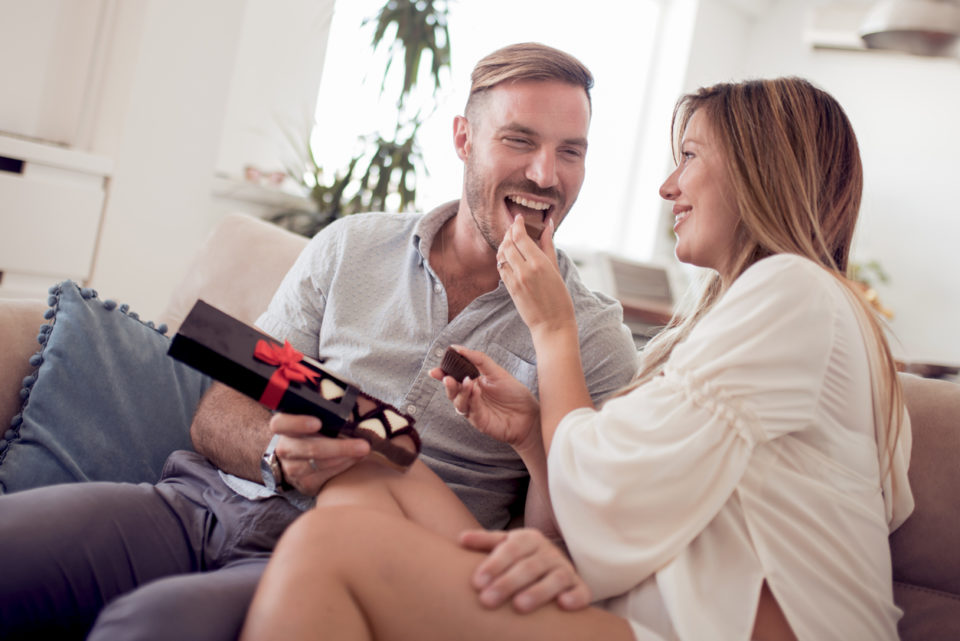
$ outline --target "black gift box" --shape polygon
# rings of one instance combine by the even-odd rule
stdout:
[[[414,461],[418,454],[391,442],[386,435],[405,434],[411,437],[418,453],[420,448],[419,438],[413,428],[414,420],[392,407],[364,393],[357,387],[329,373],[317,362],[298,353],[291,347],[225,313],[201,300],[196,303],[174,336],[168,350],[169,355],[275,410],[287,413],[318,416],[322,422],[321,435],[365,438],[370,442],[373,451],[383,455],[389,462],[404,468]]]

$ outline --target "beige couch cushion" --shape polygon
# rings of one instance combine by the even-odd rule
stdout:
[[[168,324],[170,336],[175,332],[198,298],[245,322],[252,323],[266,307],[283,277],[307,242],[306,238],[260,219],[245,214],[229,214],[219,222],[195,255],[179,288],[172,296],[166,308],[156,321]]]
[[[897,603],[906,611],[899,628],[903,640],[943,641],[960,639],[960,538],[960,460],[960,385],[945,381],[901,375],[914,434],[909,475],[916,504],[914,512],[890,538]]]

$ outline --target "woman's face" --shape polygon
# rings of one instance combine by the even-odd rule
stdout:
[[[675,252],[679,261],[716,270],[726,283],[736,253],[735,232],[739,217],[733,198],[733,190],[725,169],[725,160],[713,134],[713,127],[698,109],[690,118],[681,143],[681,159],[679,165],[667,178],[660,189],[660,197],[673,202],[674,228],[677,238]]]

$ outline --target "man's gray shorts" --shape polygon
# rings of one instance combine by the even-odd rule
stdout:
[[[82,638],[132,641],[142,639],[225,641],[236,639],[260,575],[281,533],[301,512],[279,496],[255,502],[237,495],[221,481],[218,471],[198,453],[180,451],[170,455],[158,484],[84,483],[54,486],[0,496],[0,542],[5,552],[0,563],[0,638]]]

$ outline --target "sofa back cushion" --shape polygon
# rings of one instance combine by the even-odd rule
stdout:
[[[903,641],[920,640],[931,641],[960,639],[960,538],[960,384],[903,374],[901,378],[913,429],[913,440],[909,476],[916,506],[913,514],[891,535],[890,540],[897,602],[905,611],[899,628]]]
[[[251,324],[266,308],[282,279],[306,244],[308,239],[266,221],[243,214],[230,214],[222,218],[194,256],[177,290],[173,293],[165,310],[157,320],[168,325],[171,333],[175,332],[197,300],[201,299],[236,318]]]

